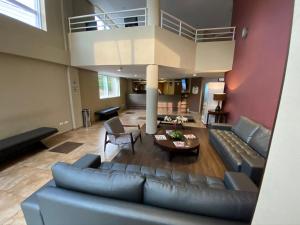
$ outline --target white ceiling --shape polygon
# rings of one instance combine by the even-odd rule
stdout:
[[[99,74],[107,75],[111,76],[124,77],[132,79],[145,79],[146,77],[146,65],[125,65],[127,66],[122,66],[122,71],[117,70],[121,67],[119,66],[93,66],[81,67],[81,68],[99,72]],[[193,71],[188,71],[184,69],[172,68],[171,67],[159,66],[159,78],[162,79],[176,79],[194,77],[195,75],[191,72]],[[196,77],[222,77],[224,74],[224,72],[217,72],[215,73],[204,73],[196,74]]]
[[[182,20],[197,28],[208,28],[224,26],[231,26],[231,20],[233,4],[233,0],[161,0],[161,9],[167,12],[172,14]],[[106,12],[138,8],[146,7],[146,0],[89,0],[95,5],[97,5]]]

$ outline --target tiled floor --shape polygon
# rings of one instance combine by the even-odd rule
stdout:
[[[52,165],[58,161],[60,161],[72,163],[87,153],[101,154],[102,160],[109,161],[120,151],[116,146],[108,145],[106,153],[103,152],[104,136],[104,132],[103,123],[100,122],[87,129],[83,128],[63,134],[45,141],[45,143],[48,147],[52,148],[67,141],[79,142],[84,144],[75,150],[68,154],[57,153],[46,150],[29,155],[10,163],[3,168],[1,168],[0,175],[0,225],[21,225],[26,224],[19,204],[32,193],[52,178],[50,169]],[[146,122],[138,117],[145,117],[145,110],[127,110],[135,114],[127,114],[124,112],[119,116],[124,124],[138,124],[142,125]],[[203,127],[203,124],[199,120],[191,126]],[[199,118],[198,114],[195,119]]]

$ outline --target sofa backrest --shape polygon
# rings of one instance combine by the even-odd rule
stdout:
[[[133,202],[142,202],[143,192],[143,187],[145,179],[142,175],[125,173],[120,171],[102,171],[95,169],[81,169],[65,163],[56,163],[52,168],[53,177],[57,187],[80,192],[85,193],[106,197],[122,200]]]
[[[93,169],[81,169],[65,163],[57,163],[52,168],[53,177],[57,188],[69,190],[75,192],[108,198],[137,203],[183,212],[190,213],[198,215],[215,217],[217,218],[244,221],[249,221],[252,215],[255,205],[257,197],[257,192],[236,191],[223,188],[214,188],[206,186],[199,186],[186,182],[175,181],[167,178],[163,178],[148,176],[144,177],[143,175],[121,171]]]
[[[244,141],[244,142],[249,143],[253,135],[260,126],[260,124],[256,123],[253,121],[245,117],[241,116],[237,124],[236,124],[232,127],[232,131]]]
[[[260,126],[253,135],[249,143],[250,146],[257,152],[265,158],[267,157],[268,153],[269,145],[271,137],[271,131],[268,129],[262,126]]]
[[[173,182],[169,180],[160,180],[156,178],[147,178],[144,187],[144,203],[150,205],[163,208],[185,212],[227,219],[245,221],[250,221],[255,207],[257,196],[257,192],[231,191],[233,190],[210,188],[200,188],[194,185],[189,185],[182,183]]]

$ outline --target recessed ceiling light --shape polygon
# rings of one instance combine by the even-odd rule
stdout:
[[[193,77],[196,77],[197,75],[198,74],[193,74]]]
[[[137,77],[137,74],[135,74],[134,77]]]
[[[120,68],[116,70],[119,72],[120,72],[124,69],[120,66]]]

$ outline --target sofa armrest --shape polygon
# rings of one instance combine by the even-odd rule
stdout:
[[[71,165],[82,169],[87,168],[98,168],[101,164],[101,159],[100,155],[88,154],[87,154],[81,158]]]
[[[224,123],[211,123],[209,126],[209,128],[213,129],[228,130],[230,131],[232,129],[232,125]]]
[[[241,172],[245,173],[246,174],[258,185],[260,184],[263,173],[265,166],[265,159],[261,157],[254,158],[250,157],[247,155],[243,154],[242,157],[243,162],[242,160]]]
[[[258,192],[258,189],[256,185],[252,182],[250,178],[245,175],[244,173],[238,172],[230,172],[226,171],[224,177],[224,182],[226,187],[231,190],[241,191],[254,192]]]
[[[31,225],[44,225],[43,219],[42,216],[40,209],[39,203],[36,194],[38,192],[34,192],[33,194],[24,200],[21,204],[21,208],[23,212],[25,218],[26,224]],[[54,180],[51,180],[39,189],[40,190],[42,190],[48,187],[54,187],[56,186]]]

